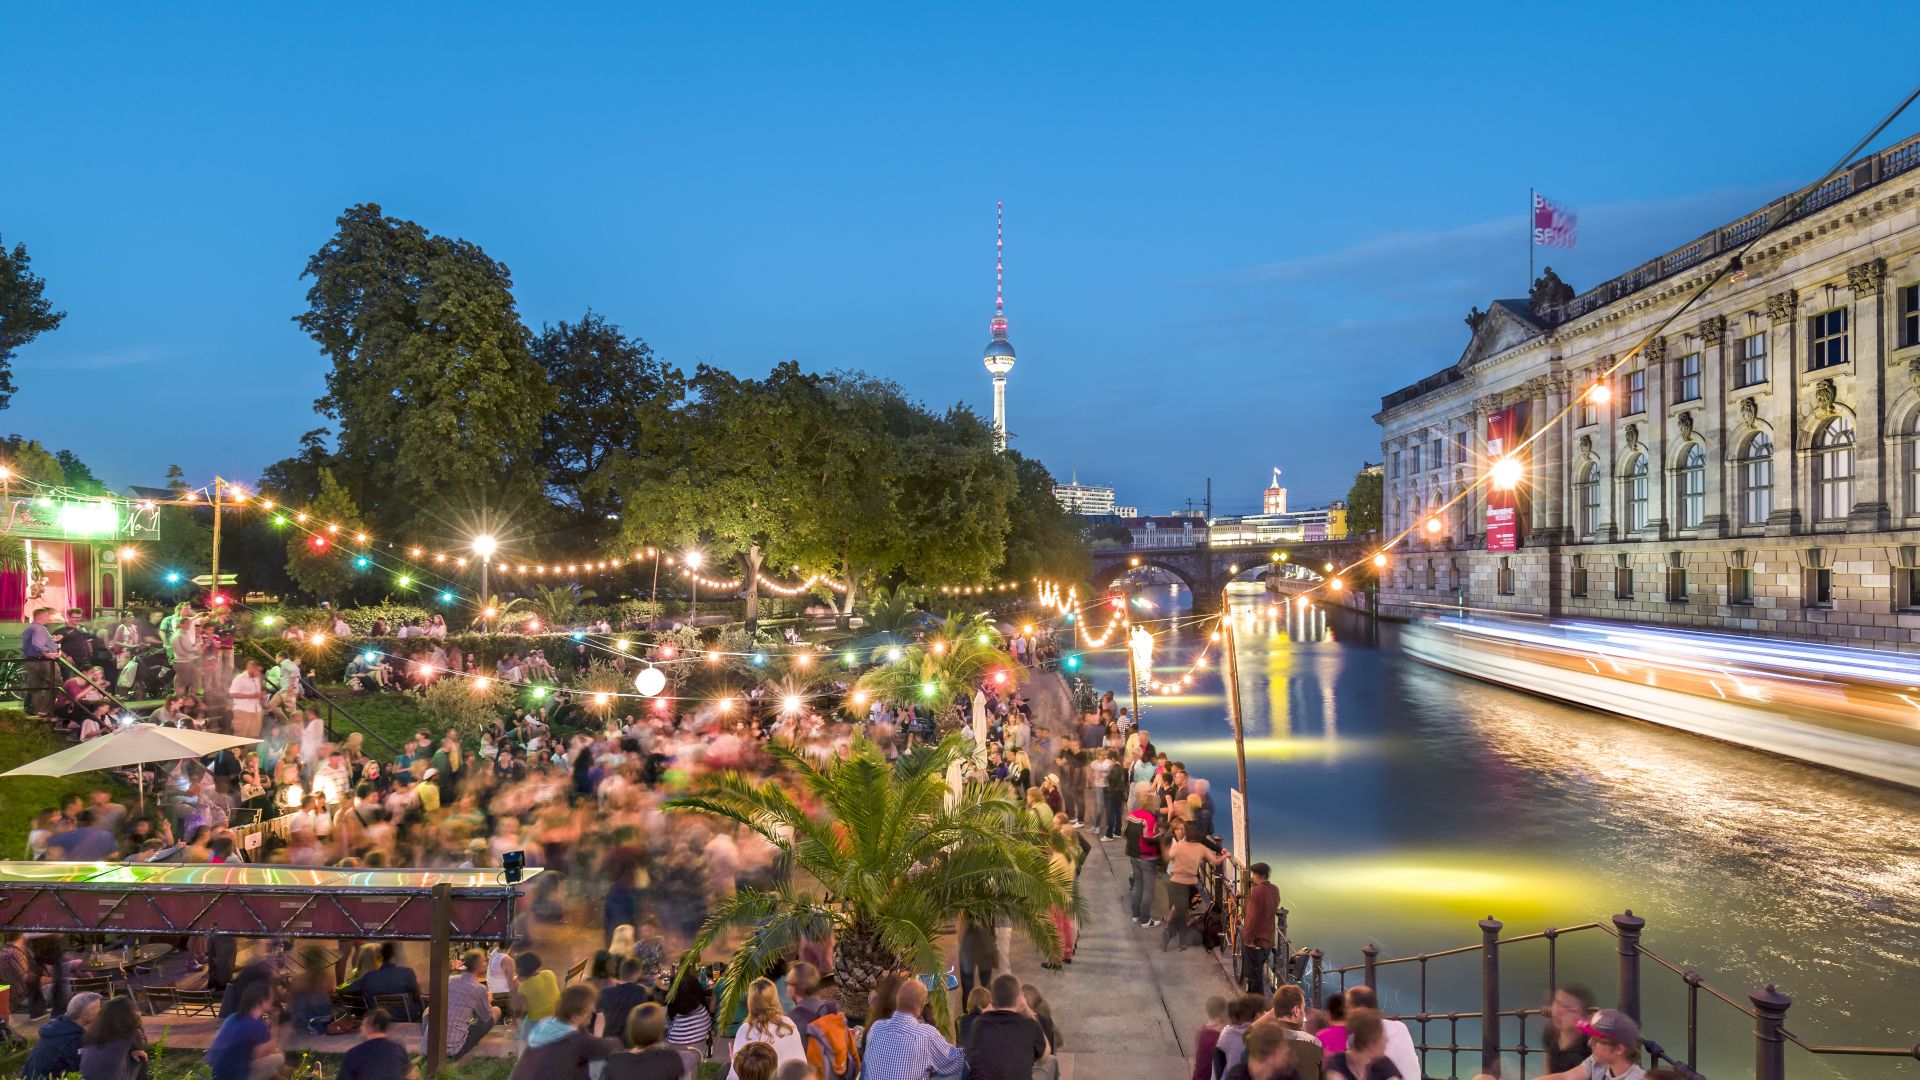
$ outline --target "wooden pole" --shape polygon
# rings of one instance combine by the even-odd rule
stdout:
[[[1224,587],[1221,596],[1222,611],[1221,620],[1222,627],[1223,665],[1227,692],[1226,699],[1234,734],[1238,784],[1243,803],[1249,799],[1247,773],[1236,647],[1235,622]],[[1235,854],[1251,857],[1251,816],[1249,806],[1246,843],[1247,852]]]
[[[220,583],[221,511],[221,489],[224,481],[216,475],[212,487],[212,508],[213,512],[211,566],[211,580],[208,606],[210,611],[216,606],[212,602],[212,597],[218,594]]]
[[[451,940],[452,912],[450,883],[442,882],[432,886],[432,935],[430,947],[430,973],[428,995],[430,1002],[427,1015],[427,1074],[437,1074],[445,1060],[447,1036],[447,999],[451,973]]]

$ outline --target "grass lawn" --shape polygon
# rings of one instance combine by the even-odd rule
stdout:
[[[133,794],[104,773],[88,773],[69,777],[0,777],[0,859],[22,859],[26,857],[26,839],[34,815],[44,808],[53,807],[68,794],[84,794],[104,784],[124,801]],[[30,719],[16,711],[0,711],[0,773],[63,749],[67,744],[46,731],[40,721]]]
[[[338,705],[373,732],[385,738],[397,747],[403,745],[407,738],[422,729],[437,733],[438,728],[418,705],[418,696],[407,692],[376,692],[360,693],[343,686],[322,686],[323,692]],[[343,736],[354,728],[342,721],[337,727],[337,733]],[[369,749],[379,749],[376,744]]]

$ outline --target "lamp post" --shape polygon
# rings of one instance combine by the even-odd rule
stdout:
[[[1226,698],[1235,741],[1237,776],[1241,804],[1245,806],[1247,799],[1247,772],[1239,686],[1235,628],[1235,622],[1226,591],[1223,587],[1221,601],[1222,650],[1223,668],[1227,693]],[[1243,830],[1247,851],[1236,852],[1236,857],[1244,859],[1251,855],[1250,817]]]
[[[481,534],[472,540],[472,549],[481,561],[480,591],[484,617],[484,612],[491,609],[491,597],[489,582],[490,559],[497,549],[497,540],[490,534]],[[490,631],[491,624],[485,624]]]
[[[683,561],[688,568],[688,572],[691,588],[689,611],[689,624],[697,626],[697,593],[699,580],[697,571],[703,563],[704,558],[701,552],[694,550],[686,553],[683,557]]]

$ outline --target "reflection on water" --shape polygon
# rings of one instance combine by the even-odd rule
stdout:
[[[1246,727],[1253,854],[1275,865],[1297,940],[1349,961],[1371,940],[1388,956],[1475,942],[1474,920],[1492,914],[1516,933],[1593,921],[1629,908],[1648,919],[1646,945],[1676,965],[1698,968],[1737,998],[1749,987],[1772,981],[1795,999],[1788,1026],[1808,1040],[1902,1045],[1920,1038],[1920,794],[1642,724],[1552,703],[1426,668],[1399,655],[1387,627],[1383,648],[1370,647],[1364,626],[1318,608],[1271,604],[1258,593],[1233,596]],[[1209,668],[1182,695],[1143,697],[1144,721],[1158,746],[1213,783],[1223,805],[1236,771],[1218,668]],[[1703,1054],[1713,1076],[1751,1073],[1749,1022],[1721,1006],[1703,1004]],[[1569,937],[1560,948],[1561,973],[1608,989],[1613,981],[1612,940],[1593,933]],[[1680,1045],[1685,1007],[1677,983],[1647,967],[1646,1010],[1654,1037]],[[1791,1058],[1793,1075],[1874,1078],[1915,1074],[1894,1061]],[[1530,1003],[1546,993],[1543,952],[1526,965],[1516,953],[1502,974],[1509,1004]],[[1155,651],[1156,675],[1178,676],[1204,642],[1203,626],[1175,632]],[[1467,991],[1433,1005],[1472,1008],[1477,959],[1434,968],[1434,978]],[[1124,686],[1124,657],[1112,651],[1091,657],[1087,669],[1100,687]],[[1412,1010],[1416,983],[1382,979],[1392,1007]]]

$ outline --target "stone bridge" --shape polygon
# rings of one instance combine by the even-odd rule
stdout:
[[[1329,563],[1337,570],[1366,558],[1373,548],[1365,538],[1272,544],[1219,546],[1117,547],[1094,551],[1091,585],[1100,592],[1132,570],[1154,568],[1174,576],[1193,593],[1193,609],[1198,612],[1217,611],[1225,585],[1234,580],[1257,581],[1276,571],[1318,580]]]

